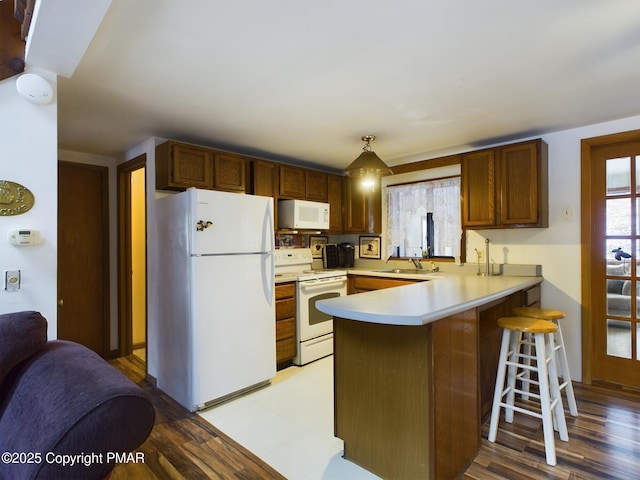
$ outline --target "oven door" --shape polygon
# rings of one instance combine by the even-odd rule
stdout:
[[[347,291],[347,280],[346,276],[307,280],[298,282],[298,332],[300,341],[304,341],[318,337],[333,332],[333,317],[317,309],[316,302],[323,299],[346,295]]]

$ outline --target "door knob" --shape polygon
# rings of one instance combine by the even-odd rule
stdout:
[[[63,307],[63,303],[64,303],[63,299],[58,299],[57,304],[58,307]]]

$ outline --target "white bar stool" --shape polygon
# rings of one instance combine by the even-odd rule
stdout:
[[[560,386],[560,390],[564,390],[566,395],[570,413],[574,417],[578,417],[578,410],[569,369],[563,336],[559,320],[565,318],[564,312],[560,310],[534,307],[517,307],[512,309],[513,314],[518,316],[534,318],[551,321],[557,325],[558,329],[554,335],[555,343],[554,349],[557,356],[557,364],[558,374],[563,380]]]
[[[524,317],[505,317],[498,320],[499,326],[503,328],[503,332],[488,439],[494,443],[496,439],[501,407],[505,409],[505,421],[512,424],[514,411],[542,419],[547,465],[556,465],[556,457],[554,433],[554,420],[561,440],[568,441],[568,435],[555,363],[555,355],[553,334],[558,330],[557,325],[550,321]],[[520,369],[537,372],[539,389],[539,394],[529,392],[530,396],[538,398],[540,403],[540,413],[514,404],[515,394],[523,394],[522,390],[517,389],[516,378]],[[521,353],[519,349],[519,342],[522,332],[533,335],[535,346],[535,357]],[[505,375],[507,379],[505,388]]]

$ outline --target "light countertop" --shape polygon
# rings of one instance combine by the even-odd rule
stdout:
[[[485,277],[472,274],[450,275],[442,274],[429,275],[428,281],[352,295],[332,298],[318,301],[316,305],[318,309],[332,316],[374,323],[397,325],[422,325],[493,301],[542,282],[544,278],[537,276],[499,276]]]

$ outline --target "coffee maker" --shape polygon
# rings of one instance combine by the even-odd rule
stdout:
[[[339,266],[342,268],[354,268],[354,262],[355,248],[351,243],[347,242],[343,242],[338,245],[338,252]]]

